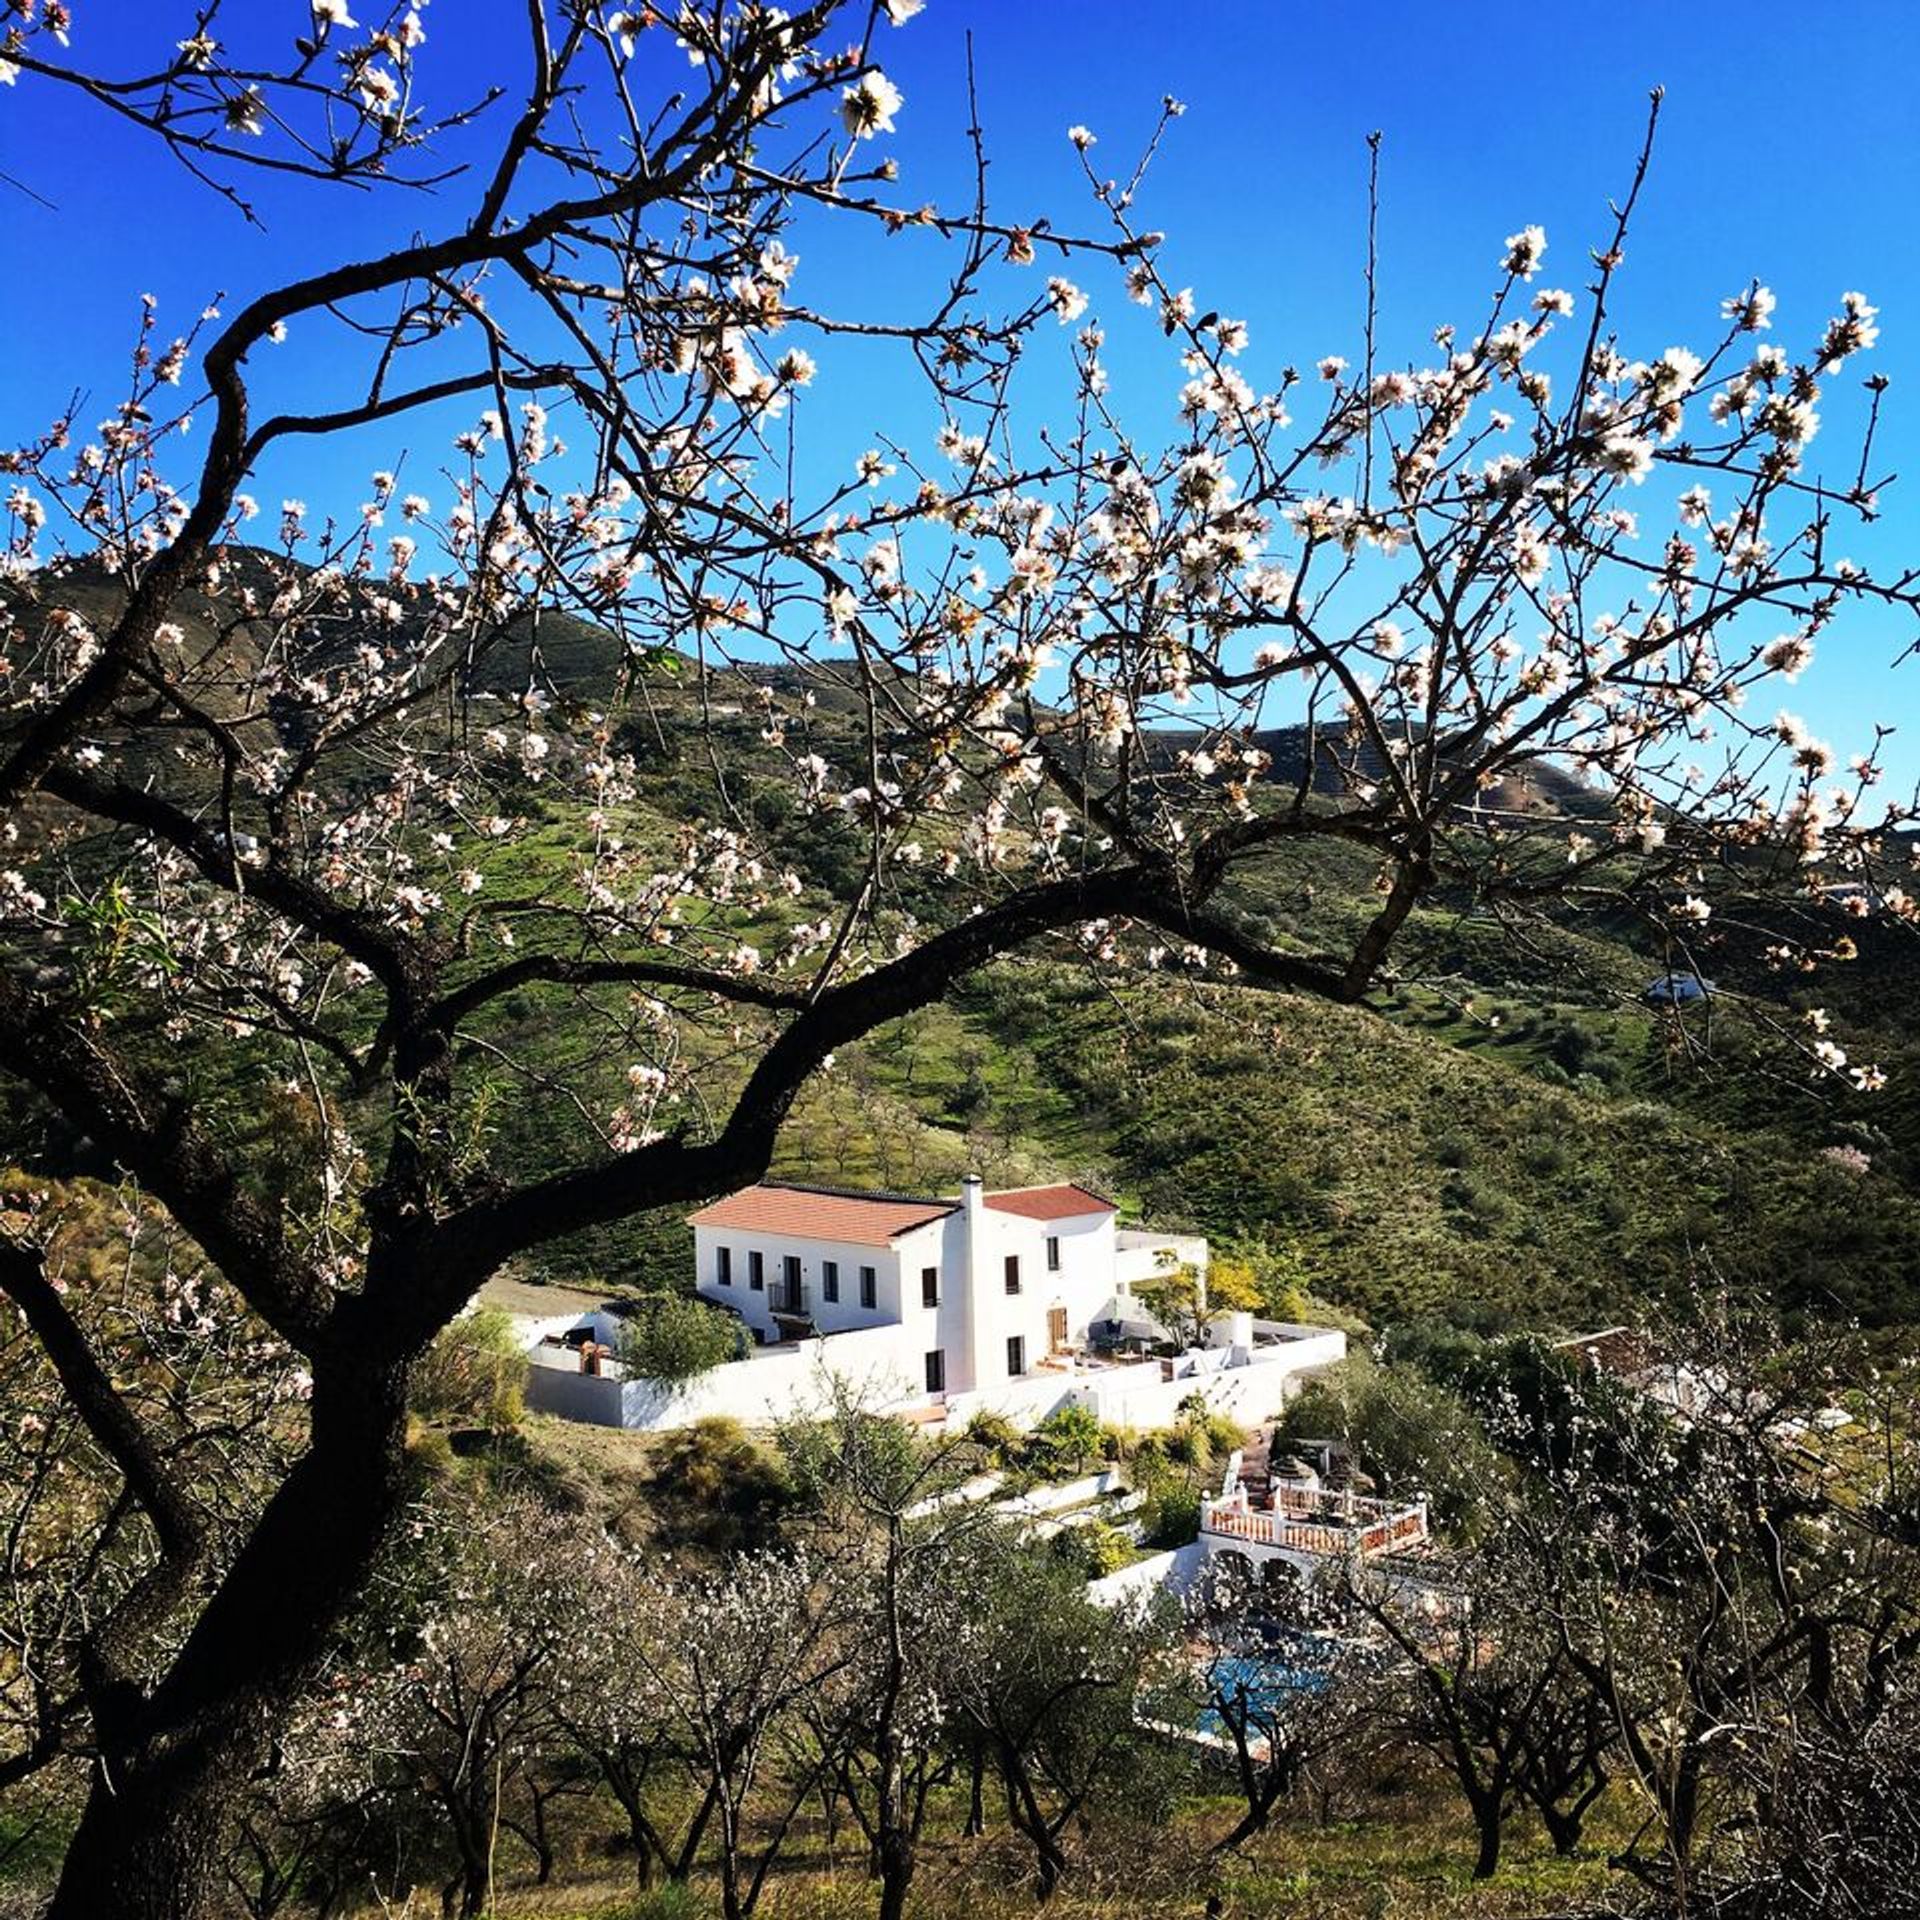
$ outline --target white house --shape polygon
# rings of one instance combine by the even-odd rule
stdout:
[[[617,1344],[618,1328],[604,1313],[569,1331],[529,1327],[532,1405],[567,1417],[642,1429],[677,1426],[717,1412],[767,1422],[817,1409],[837,1380],[870,1404],[923,1420],[963,1421],[984,1408],[1027,1424],[1066,1404],[1086,1405],[1111,1424],[1146,1427],[1170,1421],[1181,1400],[1199,1391],[1223,1411],[1255,1419],[1275,1412],[1293,1375],[1343,1358],[1346,1340],[1337,1330],[1265,1323],[1237,1313],[1212,1330],[1210,1346],[1175,1355],[1133,1290],[1178,1263],[1206,1271],[1205,1240],[1118,1227],[1112,1202],[1071,1182],[991,1192],[970,1176],[957,1197],[917,1197],[768,1182],[741,1190],[692,1213],[698,1294],[737,1315],[753,1337],[749,1354],[675,1390],[627,1376],[617,1359],[597,1356],[590,1375],[579,1358],[579,1337]],[[1145,1338],[1163,1349],[1149,1358],[1115,1351]]]
[[[1087,1353],[1101,1324],[1126,1320],[1128,1288],[1155,1271],[1155,1261],[1133,1249],[1122,1270],[1113,1203],[1084,1187],[1062,1184],[989,1192],[978,1177],[968,1177],[958,1199],[916,1199],[770,1182],[744,1189],[693,1214],[697,1288],[704,1297],[740,1314],[761,1342],[885,1326],[896,1328],[900,1367],[931,1396],[977,1392],[1027,1378],[1048,1362]],[[1205,1264],[1205,1241],[1172,1239],[1168,1255]]]

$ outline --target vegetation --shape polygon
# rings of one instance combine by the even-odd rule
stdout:
[[[997,1838],[1004,1880],[1053,1899],[1200,1789],[1188,1622],[1096,1607],[1080,1576],[1116,1543],[1049,1549],[951,1496],[978,1457],[844,1407],[766,1456],[722,1426],[652,1457],[714,1497],[656,1554],[541,1453],[498,1322],[461,1320],[489,1279],[605,1276],[646,1297],[628,1351],[647,1378],[684,1385],[739,1340],[674,1282],[685,1209],[775,1168],[930,1182],[967,1165],[1096,1169],[1136,1209],[1231,1240],[1210,1301],[1176,1271],[1158,1299],[1183,1336],[1231,1301],[1297,1310],[1303,1282],[1420,1355],[1418,1380],[1354,1377],[1317,1404],[1383,1485],[1425,1490],[1487,1575],[1448,1567],[1425,1625],[1356,1574],[1336,1624],[1392,1652],[1379,1693],[1359,1675],[1368,1792],[1414,1770],[1458,1789],[1491,1880],[1522,1817],[1571,1855],[1611,1791],[1638,1804],[1614,1838],[1628,1894],[1672,1914],[1812,1916],[1914,1887],[1911,1503],[1902,1413],[1862,1406],[1871,1455],[1829,1460],[1808,1354],[1856,1313],[1894,1356],[1920,1312],[1909,831],[1871,739],[1848,777],[1794,716],[1753,723],[1837,623],[1920,612],[1920,574],[1842,557],[1882,508],[1871,465],[1882,381],[1839,374],[1879,336],[1863,296],[1771,336],[1772,295],[1733,289],[1704,353],[1619,347],[1617,269],[1655,129],[1579,297],[1540,287],[1541,230],[1508,237],[1477,334],[1442,324],[1429,366],[1376,365],[1375,308],[1310,407],[1286,358],[1162,272],[1163,238],[1089,165],[1085,220],[992,208],[977,134],[971,203],[898,204],[886,35],[916,4],[521,9],[514,99],[441,99],[416,9],[361,26],[334,0],[238,50],[202,8],[71,46],[67,7],[12,5],[0,74],[51,102],[51,148],[84,151],[92,111],[218,190],[168,241],[208,267],[259,180],[303,196],[282,278],[166,337],[141,301],[112,416],[90,432],[78,393],[10,448],[0,589],[0,1284],[1,1850],[33,1864],[60,1831],[48,1920],[210,1920],[430,1896],[466,1920],[499,1903],[504,1858],[552,1880],[560,1812],[615,1803],[635,1861],[752,1920],[815,1838],[870,1865],[879,1920],[902,1920],[943,1840]],[[1784,1313],[1793,1379],[1725,1337],[1692,1373],[1719,1406],[1675,1423],[1535,1338],[1681,1294],[1702,1257]],[[1150,1542],[1180,1542],[1234,1433],[1200,1402],[1126,1458]],[[1017,1472],[1072,1473],[1131,1444],[1072,1414],[1004,1453]],[[811,454],[816,364],[825,391],[885,401],[857,461]],[[347,236],[309,207],[433,186],[412,216]],[[392,463],[312,515],[279,473],[336,483],[351,449]],[[1685,962],[1720,982],[1693,1012],[1645,993]],[[1314,1771],[1238,1787],[1257,1829]],[[1236,1624],[1252,1645],[1288,1629],[1264,1585]],[[271,478],[285,503],[262,542],[243,534]],[[1858,1355],[1832,1391],[1874,1392]]]
[[[719,1366],[742,1355],[745,1330],[737,1320],[689,1295],[676,1293],[647,1297],[629,1309],[619,1341],[619,1357],[635,1376],[675,1390],[690,1384]]]
[[[415,1411],[432,1420],[474,1422],[499,1432],[517,1428],[525,1412],[525,1386],[528,1361],[515,1332],[511,1316],[500,1309],[482,1306],[441,1332],[413,1376],[412,1395]]]
[[[1250,1263],[1223,1256],[1213,1261],[1205,1274],[1192,1264],[1168,1259],[1154,1280],[1136,1285],[1134,1294],[1168,1333],[1174,1346],[1182,1350],[1207,1344],[1209,1329],[1226,1315],[1242,1311],[1251,1312],[1263,1304],[1262,1290]]]

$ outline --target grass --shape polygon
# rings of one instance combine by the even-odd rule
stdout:
[[[1210,1850],[1238,1816],[1235,1803],[1195,1797],[1161,1827],[1101,1827],[1077,1846],[1075,1866],[1045,1911],[1056,1920],[1196,1920],[1209,1894],[1218,1894],[1230,1920],[1511,1920],[1598,1906],[1608,1892],[1624,1893],[1626,1879],[1606,1862],[1606,1843],[1624,1836],[1624,1807],[1596,1819],[1594,1843],[1572,1859],[1557,1857],[1529,1821],[1513,1822],[1499,1875],[1486,1884],[1472,1881],[1472,1833],[1452,1802],[1421,1779],[1380,1794],[1322,1824],[1303,1804],[1283,1808],[1269,1831],[1231,1855]],[[573,1853],[558,1884],[544,1889],[505,1881],[492,1920],[712,1920],[720,1912],[716,1886],[702,1876],[686,1887],[636,1891],[623,1868],[609,1861],[590,1812],[574,1814]],[[957,1807],[945,1810],[925,1842],[908,1912],[917,1920],[1025,1920],[1035,1912],[1027,1857],[1011,1834],[995,1830],[974,1841],[959,1837]],[[762,1920],[867,1920],[877,1909],[877,1889],[864,1870],[857,1834],[844,1825],[832,1849],[816,1819],[771,1877],[760,1910]]]

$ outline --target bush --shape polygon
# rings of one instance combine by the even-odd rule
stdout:
[[[794,1501],[794,1489],[779,1457],[748,1434],[739,1420],[715,1415],[661,1437],[649,1479],[657,1518],[669,1523],[673,1531],[718,1551],[733,1551],[766,1544],[776,1533],[779,1517]]]
[[[1163,1437],[1157,1433],[1147,1433],[1133,1444],[1127,1462],[1127,1477],[1130,1485],[1150,1498],[1174,1475],[1174,1469]]]
[[[483,1307],[446,1327],[415,1368],[412,1381],[412,1406],[423,1418],[483,1424],[497,1433],[517,1427],[525,1412],[525,1388],[529,1363],[516,1338],[511,1317],[501,1309]]]
[[[1011,1463],[1021,1451],[1025,1437],[1006,1415],[982,1408],[973,1415],[966,1432],[967,1439],[981,1450],[994,1465],[1003,1467]]]
[[[1202,1393],[1195,1392],[1180,1403],[1177,1432],[1183,1431],[1193,1437],[1199,1457],[1196,1464],[1205,1466],[1243,1446],[1246,1436],[1244,1428],[1226,1414],[1211,1407]]]
[[[1132,1546],[1126,1536],[1105,1521],[1095,1520],[1066,1528],[1053,1537],[1050,1544],[1053,1551],[1089,1581],[1105,1577],[1128,1563],[1132,1556]]]
[[[686,1385],[740,1354],[742,1329],[734,1318],[689,1295],[663,1295],[642,1304],[623,1329],[619,1356],[631,1374],[672,1388]]]
[[[581,1910],[580,1920],[692,1920],[697,1910],[693,1890],[684,1882],[669,1881],[634,1895],[616,1899],[608,1904]]]
[[[1089,1408],[1075,1405],[1057,1408],[1035,1428],[1025,1462],[1038,1471],[1046,1471],[1049,1464],[1066,1465],[1075,1473],[1084,1472],[1089,1462],[1101,1454],[1104,1436],[1100,1420]]]
[[[1143,1539],[1147,1545],[1159,1550],[1177,1549],[1194,1541],[1199,1533],[1201,1496],[1196,1489],[1177,1484],[1164,1487],[1150,1498],[1142,1510]]]

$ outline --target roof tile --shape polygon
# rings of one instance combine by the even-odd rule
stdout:
[[[1054,1220],[1117,1212],[1113,1203],[1089,1189],[1071,1182],[986,1193],[985,1204],[994,1210],[1038,1220]]]
[[[884,1247],[901,1234],[957,1211],[957,1201],[853,1193],[765,1182],[738,1191],[688,1216],[689,1226],[723,1228]]]

